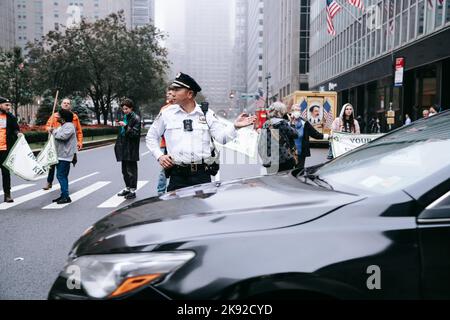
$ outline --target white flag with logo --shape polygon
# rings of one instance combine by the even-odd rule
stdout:
[[[23,134],[20,134],[18,139],[9,153],[3,165],[16,175],[26,180],[31,181],[36,180],[40,177],[47,174],[49,166],[58,162],[57,159],[54,138],[51,137],[44,148],[38,156],[40,160],[34,155]]]
[[[337,157],[352,150],[373,140],[382,136],[384,134],[354,134],[333,132],[331,140],[332,145],[333,157]]]

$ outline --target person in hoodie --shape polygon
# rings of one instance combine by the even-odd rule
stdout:
[[[286,105],[280,102],[274,102],[268,109],[268,121],[265,122],[262,128],[258,146],[258,152],[263,161],[263,166],[267,168],[268,173],[274,173],[293,169],[297,165],[298,159],[294,140],[298,137],[296,130],[291,126],[288,120],[284,119],[287,113],[287,109]],[[278,146],[278,154],[276,154],[276,146]],[[273,143],[275,147],[271,147]]]
[[[69,189],[68,178],[70,169],[70,165],[77,150],[77,139],[76,130],[73,121],[73,114],[70,110],[61,109],[58,120],[61,124],[60,128],[50,130],[55,139],[55,143],[58,160],[59,161],[56,168],[57,172],[57,178],[60,184],[61,190],[61,194],[59,198],[52,200],[58,204],[64,204],[71,203],[71,199],[69,196]]]
[[[299,105],[294,105],[291,109],[291,123],[297,132],[298,137],[294,139],[298,155],[298,163],[296,166],[297,169],[303,170],[305,166],[305,162],[306,158],[311,156],[309,140],[310,137],[320,140],[324,139],[326,140],[330,139],[328,134],[323,134],[317,131],[310,122],[307,121],[301,117],[301,110]]]

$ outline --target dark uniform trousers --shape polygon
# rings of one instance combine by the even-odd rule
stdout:
[[[0,151],[0,163],[2,176],[2,180],[3,190],[5,194],[10,194],[11,186],[11,179],[9,170],[5,167],[4,168],[3,163],[6,159],[8,155],[9,151]]]
[[[198,184],[209,183],[211,182],[211,175],[203,170],[189,175],[179,174],[173,173],[175,174],[170,175],[170,181],[167,190],[167,192],[173,191],[181,188],[193,186]]]
[[[124,179],[125,184],[127,188],[137,189],[138,168],[137,161],[122,161],[122,172]]]

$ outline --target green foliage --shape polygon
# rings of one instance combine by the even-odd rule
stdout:
[[[85,125],[89,123],[90,121],[88,109],[85,104],[83,99],[79,96],[75,96],[72,100],[72,111],[77,114],[78,117],[80,121],[80,123]]]
[[[36,125],[45,125],[52,114],[54,102],[54,97],[48,95],[49,93],[50,92],[46,92],[44,96],[41,104],[38,110],[36,118]]]
[[[31,84],[32,75],[32,71],[29,64],[24,59],[21,48],[17,47],[5,52],[0,51],[0,91],[1,95],[7,97],[13,101],[14,114],[17,115],[20,106],[26,104],[31,103],[33,99],[33,92]]]
[[[46,88],[59,89],[62,96],[66,96],[74,94],[92,99],[97,120],[103,115],[105,124],[111,112],[111,103],[123,97],[129,97],[135,102],[136,106],[146,103],[164,95],[165,80],[163,76],[168,68],[167,51],[158,44],[164,37],[160,31],[151,25],[145,26],[131,30],[127,30],[123,12],[120,12],[94,22],[82,21],[79,26],[67,29],[63,32],[53,31],[47,34],[42,42],[36,43],[29,48],[29,59],[35,70],[34,76],[37,90],[42,91]]]

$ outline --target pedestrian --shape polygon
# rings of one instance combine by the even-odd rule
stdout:
[[[432,116],[438,113],[437,110],[438,109],[440,108],[437,108],[436,110],[435,106],[431,106],[429,109],[429,116]]]
[[[159,196],[165,193],[166,192],[167,184],[167,178],[164,169],[162,168],[160,172],[159,178],[158,180],[157,191]],[[161,112],[166,109],[170,106],[174,104],[174,91],[172,87],[169,87],[166,94],[166,104],[161,108],[160,112]],[[160,147],[161,151],[165,154],[167,154],[166,142],[164,136],[161,137]]]
[[[430,116],[430,112],[429,109],[424,109],[422,112],[423,118],[428,118]]]
[[[73,112],[73,120],[72,122],[75,127],[76,131],[77,147],[77,151],[81,151],[83,144],[83,134],[81,124],[78,116]],[[59,112],[55,112],[48,120],[46,126],[46,130],[50,132],[52,128],[53,129],[57,128],[61,126],[60,122],[58,120],[60,116]],[[47,179],[47,183],[43,190],[48,190],[52,188],[55,172],[56,165],[52,165],[50,168]],[[62,100],[62,101],[60,110],[64,110],[71,111],[72,109],[71,101],[68,97]],[[77,161],[77,156],[75,152],[72,162],[75,165]]]
[[[77,143],[76,130],[73,122],[74,114],[70,111],[66,109],[61,109],[59,112],[58,121],[60,125],[57,129],[51,128],[50,131],[53,135],[55,139],[55,144],[58,160],[56,167],[57,172],[56,175],[61,188],[61,193],[59,198],[52,200],[58,204],[67,204],[72,202],[72,201],[69,195],[69,189],[68,178],[70,170],[70,165],[77,150]]]
[[[408,114],[405,114],[405,123],[403,124],[407,125],[411,124],[412,121]]]
[[[284,118],[287,113],[287,106],[281,102],[274,102],[268,109],[268,119],[264,124],[262,128],[260,138],[258,144],[258,151],[263,161],[263,166],[269,169],[266,171],[270,174],[293,169],[298,163],[298,158],[295,140],[298,136],[296,130]],[[278,154],[271,152],[278,149]]]
[[[140,142],[141,130],[140,121],[141,123],[140,117],[135,112],[135,107],[131,99],[125,99],[121,102],[121,106],[124,116],[123,120],[118,122],[118,123],[121,128],[114,147],[116,159],[122,166],[122,173],[125,184],[125,189],[118,194],[118,196],[122,196],[126,199],[132,199],[136,198],[136,193],[138,177],[138,167]]]
[[[356,119],[358,122],[360,128],[360,132],[363,133],[364,133],[366,128],[366,124],[362,116],[360,115],[358,115]]]
[[[301,117],[301,110],[299,105],[296,105],[291,108],[292,114],[292,125],[297,132],[298,136],[295,140],[295,143],[298,155],[298,163],[296,167],[298,169],[303,170],[305,166],[306,157],[311,157],[309,137],[320,140],[324,139],[327,140],[329,139],[329,135],[320,133],[307,121]]]
[[[197,94],[202,89],[195,80],[187,74],[179,73],[171,85],[174,91],[174,104],[162,111],[155,120],[147,134],[146,140],[147,146],[154,156],[165,170],[166,174],[170,179],[167,190],[168,192],[181,188],[211,182],[211,176],[217,173],[217,161],[214,157],[215,148],[211,144],[212,138],[223,144],[235,137],[237,129],[251,125],[255,122],[256,117],[242,114],[234,121],[234,126],[227,126],[221,123],[213,111],[208,109],[205,105],[200,106],[195,100]],[[166,142],[167,154],[161,151],[159,141],[164,134]]]
[[[339,116],[333,122],[331,132],[341,132],[355,134],[360,134],[360,129],[358,121],[354,117],[354,111],[353,107],[350,103],[346,103],[342,108]],[[328,160],[333,158],[332,148],[330,142],[329,147]]]
[[[14,201],[11,195],[11,179],[9,170],[3,166],[3,164],[7,157],[10,151],[14,145],[18,137],[20,130],[17,119],[10,111],[11,107],[11,102],[8,98],[0,97],[0,164],[2,176],[2,183],[4,195],[4,202],[9,203],[15,202]]]

